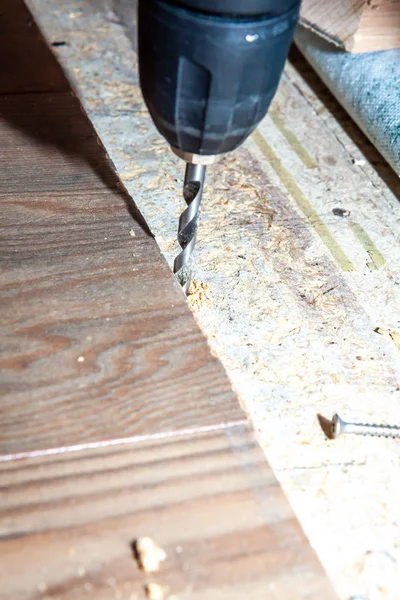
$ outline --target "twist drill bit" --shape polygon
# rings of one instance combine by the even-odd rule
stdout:
[[[187,207],[180,216],[178,230],[178,241],[182,249],[180,253],[176,258],[174,262],[174,272],[185,293],[187,294],[191,281],[191,271],[199,217],[199,209],[202,197],[206,168],[204,165],[192,164],[188,163],[186,167],[183,191],[183,196],[187,204]]]

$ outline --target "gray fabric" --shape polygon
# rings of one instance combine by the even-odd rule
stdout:
[[[349,54],[337,48],[299,25],[295,38],[297,44],[307,59],[331,91],[389,163],[400,176],[400,49],[362,54]]]

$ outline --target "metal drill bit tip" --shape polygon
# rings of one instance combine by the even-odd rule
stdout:
[[[187,294],[191,283],[191,274],[193,258],[193,254],[195,246],[199,214],[199,209],[202,197],[206,169],[205,165],[187,164],[183,190],[183,194],[187,207],[180,216],[178,230],[178,241],[182,249],[181,253],[176,258],[174,264],[174,272],[185,293]]]
[[[370,435],[371,436],[385,437],[400,438],[400,427],[396,426],[382,425],[372,424],[354,423],[344,422],[336,413],[331,420],[331,434],[332,438],[336,439],[342,434]]]

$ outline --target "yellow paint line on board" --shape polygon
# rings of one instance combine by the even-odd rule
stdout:
[[[385,259],[381,253],[377,248],[372,240],[368,234],[361,225],[352,221],[347,221],[350,228],[356,237],[361,243],[371,259],[371,263],[368,265],[371,269],[376,270],[382,267],[385,263]]]
[[[292,176],[285,168],[278,157],[263,137],[259,130],[255,130],[252,135],[256,144],[259,149],[267,159],[298,206],[320,237],[341,269],[344,271],[350,272],[355,270],[354,266],[343,250],[333,236],[312,205],[301,190]]]
[[[268,113],[273,122],[280,131],[294,151],[303,163],[308,169],[316,168],[317,165],[307,151],[300,142],[296,135],[291,131],[287,129],[283,119],[276,111],[273,110]]]

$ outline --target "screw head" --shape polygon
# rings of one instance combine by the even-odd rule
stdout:
[[[337,413],[332,417],[331,426],[331,434],[333,439],[335,439],[341,435],[342,432],[343,434],[344,428],[344,423]]]

